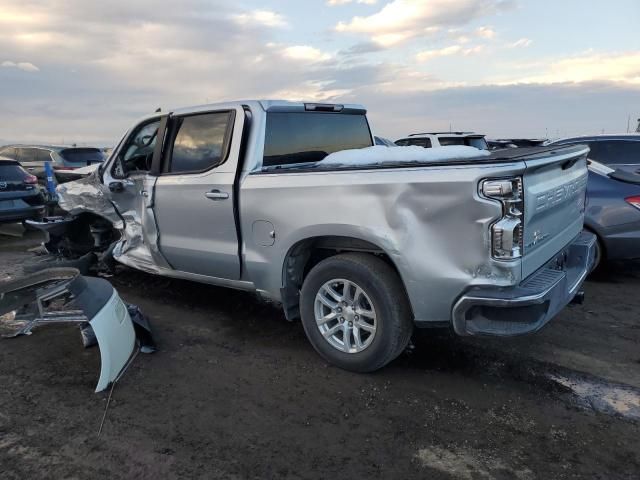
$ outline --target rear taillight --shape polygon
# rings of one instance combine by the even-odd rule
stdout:
[[[640,195],[638,196],[634,196],[625,198],[625,201],[631,205],[639,209],[640,209]]]
[[[515,177],[506,179],[486,180],[481,183],[481,192],[483,196],[502,202],[502,217],[491,226],[491,248],[493,258],[500,260],[509,260],[519,258],[523,255],[523,215],[524,209],[523,186],[521,177]]]
[[[29,174],[27,174],[24,178],[23,183],[25,184],[32,185],[37,184],[38,180],[36,176]]]

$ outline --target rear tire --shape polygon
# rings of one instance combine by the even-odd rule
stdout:
[[[374,255],[361,253],[346,253],[327,258],[316,265],[306,277],[301,291],[300,306],[303,327],[310,342],[317,352],[328,362],[346,370],[357,372],[370,372],[380,369],[401,354],[409,342],[413,329],[410,307],[401,281],[395,270],[388,264]]]

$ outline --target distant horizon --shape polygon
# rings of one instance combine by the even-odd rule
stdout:
[[[636,41],[640,15],[640,1],[618,0],[613,9],[610,1],[494,0],[248,0],[232,5],[222,1],[185,0],[179,3],[157,0],[94,2],[71,0],[63,2],[0,0],[0,112],[6,120],[0,127],[0,137],[15,143],[41,143],[114,144],[137,119],[156,110],[245,98],[270,98],[364,104],[375,134],[394,139],[419,130],[472,130],[493,137],[559,137],[602,133],[623,133],[635,130],[640,113],[640,46]]]

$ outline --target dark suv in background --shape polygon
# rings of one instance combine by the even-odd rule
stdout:
[[[18,222],[30,219],[41,219],[45,212],[44,198],[37,184],[37,178],[33,175],[29,174],[17,161],[0,158],[0,223]]]
[[[550,146],[561,145],[585,144],[590,147],[589,160],[589,177],[587,189],[587,206],[585,216],[585,227],[597,235],[598,239],[596,261],[605,260],[627,260],[640,258],[640,134],[621,134],[574,137],[551,142]]]
[[[100,148],[85,147],[46,146],[32,145],[11,145],[0,148],[0,157],[16,160],[29,172],[42,181],[45,181],[44,165],[46,161],[51,162],[57,181],[62,182],[78,179],[78,175],[74,174],[75,169],[97,163],[101,163],[105,160],[106,156]]]
[[[600,135],[575,137],[554,141],[550,145],[562,145],[587,144],[590,148],[589,159],[605,165],[613,169],[619,169],[627,171],[636,172],[640,169],[640,134]]]

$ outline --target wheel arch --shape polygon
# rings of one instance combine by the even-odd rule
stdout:
[[[298,241],[290,247],[283,260],[281,299],[286,318],[292,320],[300,317],[299,302],[299,293],[305,278],[310,270],[322,260],[342,253],[353,252],[360,252],[375,255],[382,259],[392,267],[396,273],[408,298],[406,287],[400,270],[387,251],[372,241],[352,236],[338,235],[324,235],[305,238]]]

